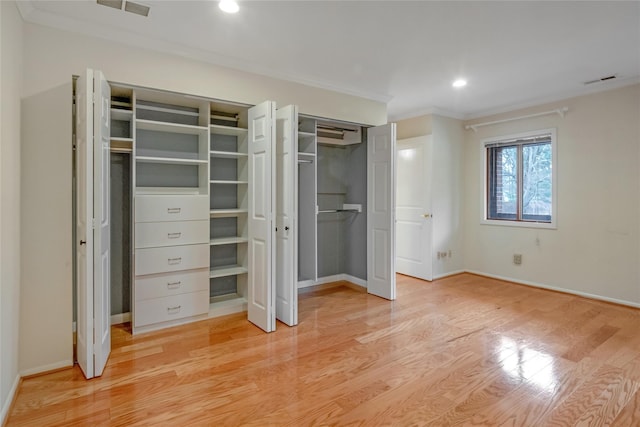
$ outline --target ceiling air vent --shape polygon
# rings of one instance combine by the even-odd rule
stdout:
[[[617,75],[612,75],[608,76],[584,82],[584,85],[589,85],[597,83],[599,83],[615,79],[617,78]]]
[[[123,0],[97,0],[97,3],[104,6],[111,7],[117,9],[122,9]]]
[[[140,4],[128,1],[126,2],[125,3],[125,11],[143,16],[147,17],[149,13],[150,8],[147,6]]]
[[[96,0],[97,4],[121,10],[139,15],[146,17],[149,15],[150,7],[137,3],[129,1],[117,0]]]

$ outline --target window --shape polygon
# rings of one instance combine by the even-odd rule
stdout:
[[[540,131],[492,139],[483,141],[485,153],[485,206],[484,223],[555,228],[556,193],[555,174],[553,169],[555,158],[555,129]]]

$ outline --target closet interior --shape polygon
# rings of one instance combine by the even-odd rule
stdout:
[[[312,286],[320,281],[348,279],[366,286],[367,272],[367,222],[366,217],[367,195],[367,160],[366,129],[358,125],[308,118],[301,115],[299,119],[298,140],[299,223],[298,262],[298,287]]]
[[[111,105],[111,211],[112,218],[111,305],[112,321],[131,321],[134,334],[209,317],[247,310],[248,284],[248,207],[249,201],[248,106],[146,89],[112,86]],[[297,132],[297,208],[295,230],[297,254],[297,277],[292,286],[304,287],[333,280],[348,280],[367,286],[367,156],[366,129],[360,126],[296,114]],[[278,181],[279,188],[288,185]]]
[[[111,308],[112,320],[126,321],[131,319],[134,333],[151,330],[201,318],[246,310],[247,272],[247,172],[247,106],[210,101],[157,91],[112,86],[111,109],[111,213],[112,217]]]

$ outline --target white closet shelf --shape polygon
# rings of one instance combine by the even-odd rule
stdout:
[[[233,184],[237,185],[248,184],[248,181],[242,181],[222,180],[210,180],[210,184]]]
[[[164,132],[185,134],[198,135],[205,135],[209,128],[200,126],[188,125],[148,120],[140,119],[136,119],[136,128],[140,130],[160,131]]]
[[[231,265],[229,266],[215,267],[210,270],[210,278],[217,278],[238,275],[248,273],[248,268],[237,265]]]
[[[210,151],[210,157],[227,158],[242,158],[249,157],[247,153],[236,152],[218,151]]]
[[[248,134],[248,129],[244,128],[233,127],[220,125],[210,125],[210,132],[213,134],[223,135],[238,136],[244,136]]]
[[[131,110],[115,108],[111,108],[110,111],[111,119],[113,120],[124,121],[131,121],[133,117],[133,111]]]
[[[298,131],[298,137],[299,139],[314,138],[316,137],[316,133],[312,132],[310,132]]]
[[[206,195],[208,194],[205,189],[202,189],[198,187],[135,187],[135,195]]]
[[[142,163],[170,164],[189,165],[208,165],[208,160],[190,159],[172,158],[160,157],[136,156],[136,161]]]
[[[222,245],[233,244],[244,243],[248,242],[248,237],[243,237],[235,236],[233,237],[214,238],[210,240],[210,245],[213,246]]]
[[[243,214],[247,214],[249,210],[245,209],[213,209],[211,210],[210,211],[210,216],[213,217],[234,217]]]
[[[298,152],[298,158],[307,159],[315,159],[316,155],[315,153]]]

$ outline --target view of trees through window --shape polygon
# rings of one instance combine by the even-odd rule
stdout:
[[[501,219],[550,222],[552,213],[552,152],[551,141],[548,139],[543,142],[525,142],[509,145],[487,146],[489,166],[488,206],[487,219]]]

